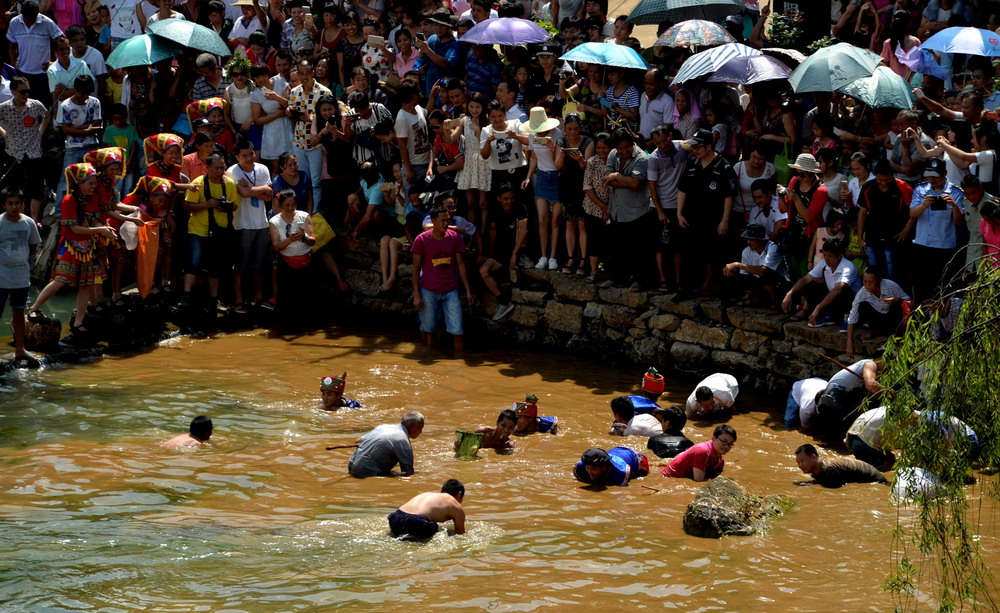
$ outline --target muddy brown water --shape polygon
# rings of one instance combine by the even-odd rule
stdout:
[[[739,401],[752,412],[730,420],[740,435],[723,474],[758,493],[784,493],[796,498],[797,508],[761,537],[708,540],[685,535],[681,515],[699,487],[691,481],[665,479],[654,473],[625,487],[594,491],[573,480],[570,468],[584,449],[625,444],[642,452],[646,439],[610,437],[610,398],[633,390],[641,373],[620,371],[550,353],[517,352],[469,353],[461,361],[418,348],[408,334],[352,335],[332,330],[293,338],[270,338],[259,332],[204,339],[177,338],[147,353],[21,375],[0,388],[0,611],[180,611],[453,610],[531,611],[587,608],[704,611],[887,611],[895,602],[880,589],[893,552],[892,528],[913,522],[912,511],[890,506],[885,485],[850,485],[834,490],[802,486],[791,451],[809,438],[780,426],[780,407],[744,395]],[[347,450],[326,451],[324,447],[349,443],[378,423],[393,423],[410,408],[425,412],[428,426],[414,444],[417,474],[410,478],[346,478]],[[417,492],[435,490],[451,476],[465,481],[469,532],[460,538],[438,534],[429,544],[397,542],[389,537],[385,516]],[[541,415],[558,415],[563,433],[522,438],[511,456],[481,450],[477,461],[453,459],[454,429],[493,423],[499,411],[528,393],[538,394]],[[157,443],[182,431],[196,414],[211,415],[217,430],[210,446],[191,453],[165,451]],[[316,408],[321,375],[349,372],[347,396],[361,400],[365,408],[329,414]],[[988,562],[998,568],[996,508],[985,502],[982,544]],[[694,382],[668,379],[667,401],[682,403]],[[685,431],[696,443],[710,438],[711,424],[689,424]]]

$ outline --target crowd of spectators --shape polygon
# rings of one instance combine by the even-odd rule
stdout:
[[[679,301],[698,295],[786,313],[813,326],[840,325],[852,344],[855,326],[891,333],[912,301],[932,299],[1000,250],[996,108],[1000,103],[988,57],[945,56],[948,78],[914,72],[896,58],[945,26],[989,23],[991,3],[958,0],[836,1],[830,25],[836,37],[882,54],[887,66],[914,86],[915,109],[872,108],[838,92],[793,93],[787,81],[768,81],[749,86],[693,80],[671,83],[690,49],[640,45],[626,16],[608,17],[607,0],[529,1],[342,0],[338,2],[185,0],[59,2],[24,0],[6,22],[8,72],[0,84],[0,120],[9,170],[5,182],[19,188],[29,216],[38,221],[53,192],[61,235],[52,282],[29,308],[29,320],[61,286],[81,287],[73,329],[86,332],[86,311],[120,299],[123,281],[132,278],[136,258],[122,243],[122,226],[159,222],[159,241],[152,293],[177,292],[191,306],[207,295],[209,309],[281,308],[306,300],[311,277],[324,274],[346,292],[329,239],[332,226],[380,242],[383,293],[395,291],[401,254],[413,253],[413,299],[428,341],[441,322],[461,342],[461,288],[468,302],[487,292],[497,297],[497,320],[512,312],[509,270],[521,267],[577,276],[591,284],[676,293]],[[190,49],[147,66],[109,67],[105,61],[112,50],[165,18],[197,22],[218,34],[231,52],[223,57]],[[460,37],[478,23],[500,16],[553,21],[557,33],[546,43],[509,47],[467,44]],[[584,42],[631,46],[650,63],[647,71],[565,61],[560,56]],[[766,47],[765,9],[731,16],[724,25],[741,42]]]

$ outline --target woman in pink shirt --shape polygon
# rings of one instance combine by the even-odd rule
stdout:
[[[420,51],[412,46],[413,39],[411,32],[405,27],[400,29],[396,32],[395,43],[395,50],[389,50],[383,52],[387,59],[391,59],[394,71],[401,78],[408,72],[414,70],[417,61],[421,55]]]

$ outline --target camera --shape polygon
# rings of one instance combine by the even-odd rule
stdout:
[[[225,198],[221,198],[218,200],[218,204],[217,208],[221,211],[226,213],[230,213],[235,211],[236,207],[235,203]]]
[[[942,211],[947,210],[948,206],[946,202],[942,196],[934,196],[932,202],[930,206],[930,210],[937,211]]]
[[[416,34],[416,38],[421,41],[425,41],[426,37],[424,33],[422,32],[417,32]]]
[[[558,78],[561,80],[565,80],[569,79],[573,76],[573,72],[568,69],[561,69],[558,74]]]
[[[358,120],[361,118],[360,114],[356,113],[350,113],[345,115],[345,117],[349,122],[353,122]]]

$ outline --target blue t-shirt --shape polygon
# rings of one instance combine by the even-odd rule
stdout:
[[[427,39],[427,43],[431,50],[448,61],[449,65],[446,69],[439,66],[425,57],[421,60],[427,64],[425,87],[425,95],[429,96],[434,85],[438,81],[455,75],[461,50],[461,46],[457,39],[453,37],[446,42],[442,42],[437,35],[433,35]]]
[[[271,185],[275,197],[281,191],[285,189],[291,189],[295,192],[297,205],[297,210],[306,210],[306,204],[308,199],[308,195],[312,189],[312,183],[309,174],[304,171],[300,170],[298,172],[299,180],[298,184],[294,186],[288,184],[284,178],[279,174],[272,180]],[[318,203],[314,203],[315,209]]]
[[[6,214],[0,214],[0,288],[7,289],[17,289],[30,287],[30,263],[29,258],[30,246],[40,244],[40,236],[35,222],[29,217],[22,214],[17,222],[9,220]]]
[[[631,478],[640,477],[640,470],[645,457],[625,447],[616,447],[607,451],[610,458],[610,468],[604,475],[599,483],[605,485],[625,486]],[[576,465],[574,471],[577,478],[586,483],[593,483],[581,460]]]

